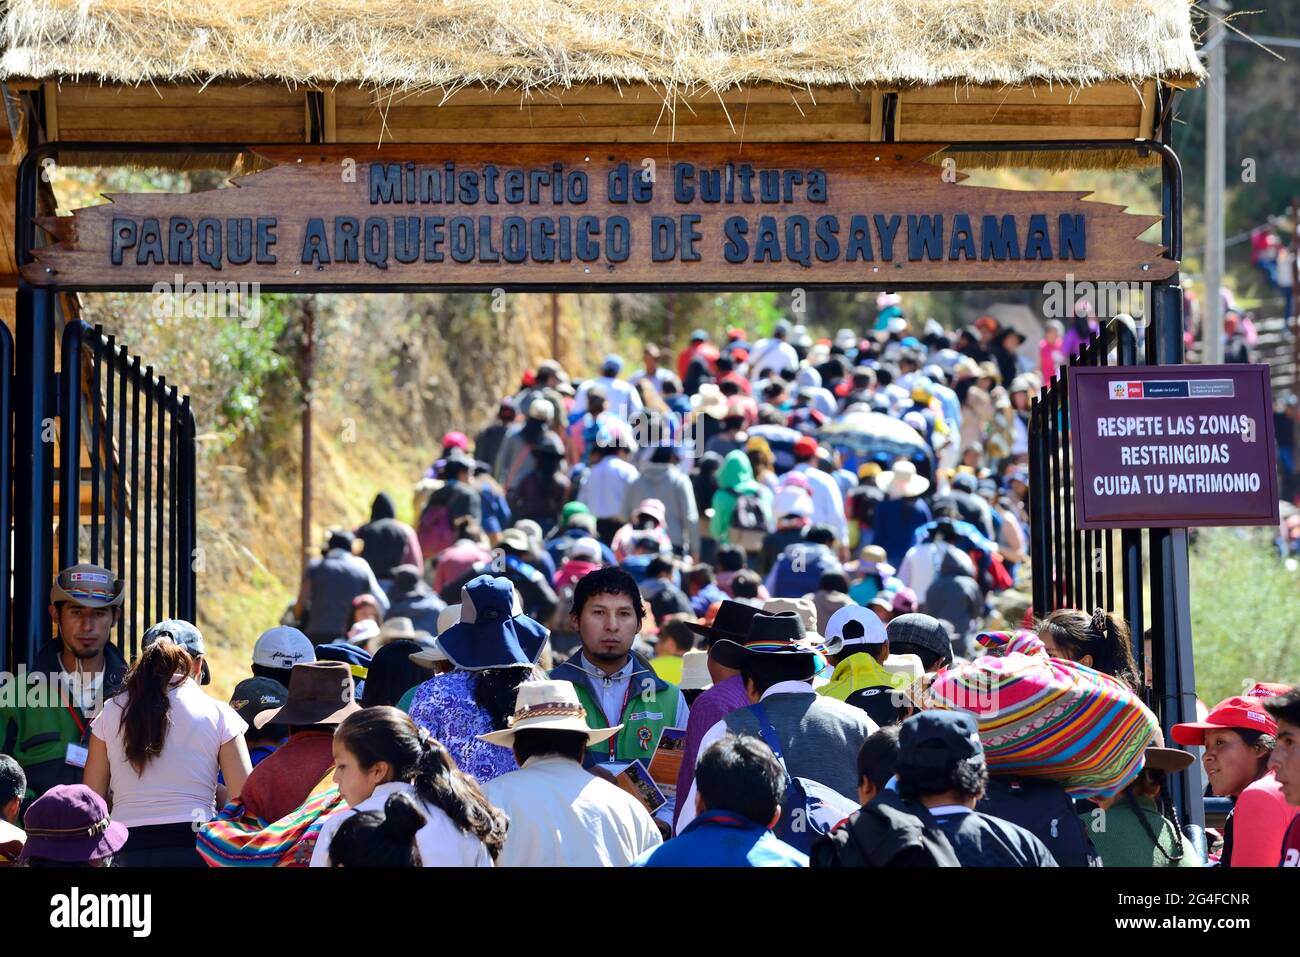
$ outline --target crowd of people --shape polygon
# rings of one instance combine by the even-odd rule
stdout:
[[[1235,801],[1226,826],[1205,836],[1183,829],[1165,779],[1196,761],[1195,752],[1165,745],[1127,624],[1111,611],[1061,609],[1036,622],[1017,590],[1028,572],[1027,460],[1029,399],[1091,332],[1086,309],[1073,327],[1053,326],[1030,356],[1022,333],[986,315],[954,333],[931,320],[915,331],[896,296],[881,296],[875,322],[821,341],[785,319],[761,340],[732,328],[722,343],[698,329],[676,356],[649,344],[635,373],[610,354],[592,379],[575,380],[554,360],[530,370],[480,433],[446,432],[431,469],[414,484],[412,526],[383,493],[360,528],[332,530],[281,622],[265,628],[228,705],[201,690],[211,677],[202,634],[191,622],[157,622],[129,665],[112,639],[124,609],[124,585],[108,568],[79,564],[56,575],[49,599],[56,637],[28,670],[50,676],[49,693],[0,703],[0,860],[32,866],[1277,866],[1300,866],[1300,690],[1263,682],[1172,729],[1173,744],[1201,749],[1211,792]]]

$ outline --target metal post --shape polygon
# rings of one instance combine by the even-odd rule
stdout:
[[[1029,446],[1029,472],[1031,480],[1029,500],[1028,504],[1031,524],[1030,547],[1032,574],[1033,608],[1035,616],[1042,617],[1049,611],[1046,534],[1049,528],[1048,511],[1045,507],[1047,483],[1042,473],[1045,458],[1043,450],[1045,431],[1043,422],[1045,388],[1033,400],[1030,413],[1031,431]]]
[[[13,397],[14,342],[8,327],[0,323],[0,409],[5,416],[0,425],[0,532],[9,537],[13,517],[11,486],[12,469]],[[10,621],[11,606],[9,585],[12,568],[10,545],[12,538],[0,543],[0,625],[7,628]],[[10,639],[13,631],[0,638],[0,671],[13,671],[10,660],[11,652],[16,653],[16,648],[11,648]]]
[[[312,397],[314,362],[315,295],[310,295],[303,300],[303,335],[301,343],[300,370],[300,383],[302,392],[301,427],[301,558],[305,570],[312,548]]]
[[[1123,606],[1122,613],[1129,625],[1135,660],[1139,669],[1139,677],[1144,674],[1144,649],[1143,638],[1145,626],[1143,604],[1141,529],[1123,529],[1120,533],[1122,559],[1123,595]],[[1117,329],[1117,359],[1120,366],[1138,365],[1138,348],[1136,330],[1130,323],[1120,323]],[[1144,305],[1150,311],[1150,303]]]
[[[79,562],[80,503],[80,435],[81,421],[80,372],[83,336],[90,328],[80,321],[66,324],[62,337],[59,416],[60,422],[60,468],[59,567],[68,567]]]
[[[46,610],[54,560],[51,524],[38,518],[53,515],[52,442],[44,441],[47,424],[53,419],[53,361],[55,314],[55,293],[20,280],[16,298],[17,338],[15,360],[14,500],[22,503],[28,518],[16,522],[14,538],[14,634],[15,664],[31,662],[41,645],[50,638],[53,629]]]
[[[1159,628],[1153,638],[1161,643],[1160,651],[1152,650],[1163,662],[1162,681],[1157,687],[1160,697],[1160,713],[1167,741],[1172,724],[1196,720],[1196,703],[1190,610],[1190,579],[1187,529],[1183,528],[1152,530],[1151,541],[1153,567],[1159,567],[1161,588],[1152,594],[1153,608],[1160,605]],[[1157,365],[1181,365],[1183,358],[1182,288],[1175,284],[1163,284],[1156,289],[1153,314]],[[1175,785],[1179,811],[1184,823],[1204,827],[1203,786],[1200,765],[1194,764],[1175,778]]]
[[[177,484],[179,513],[177,550],[180,561],[184,563],[179,569],[178,617],[191,622],[196,622],[196,562],[197,558],[195,485],[196,481],[196,428],[188,394],[182,398],[179,409],[180,429]]]
[[[1230,8],[1226,0],[1212,0],[1208,12],[1210,23],[1207,44],[1208,56],[1206,90],[1205,245],[1205,286],[1202,333],[1202,362],[1209,364],[1218,364],[1223,362],[1223,314],[1220,291],[1224,273],[1223,212],[1226,125],[1225,120],[1225,29],[1223,20]]]

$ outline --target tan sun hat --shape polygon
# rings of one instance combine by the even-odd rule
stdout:
[[[878,487],[893,497],[912,497],[924,493],[930,486],[929,480],[917,474],[915,463],[907,460],[898,460],[892,470],[882,472],[875,478]]]
[[[123,604],[125,580],[116,578],[108,568],[92,564],[76,564],[59,572],[52,584],[50,594],[50,605],[68,601],[84,607],[95,608],[116,606]]]
[[[692,409],[701,414],[717,419],[721,419],[726,417],[728,406],[728,401],[726,396],[722,394],[716,383],[702,383],[697,393],[691,400]]]
[[[823,640],[818,628],[819,624],[816,605],[811,598],[774,598],[763,603],[762,612],[769,615],[787,612],[792,612],[798,615],[803,623],[806,641],[820,644]]]
[[[481,740],[504,747],[513,747],[516,731],[529,729],[584,732],[587,736],[587,746],[607,740],[623,728],[622,724],[607,728],[591,728],[586,722],[586,711],[579,700],[573,684],[568,681],[541,680],[522,683],[518,687],[515,713],[508,719],[508,728],[476,736]]]

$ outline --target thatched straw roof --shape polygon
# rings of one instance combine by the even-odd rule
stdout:
[[[0,78],[94,78],[122,84],[219,79],[266,79],[320,86],[355,84],[407,91],[460,88],[469,84],[534,90],[584,83],[648,83],[674,93],[723,90],[743,84],[886,86],[945,83],[1014,85],[1035,82],[1080,86],[1106,81],[1193,84],[1203,75],[1195,51],[1187,0],[631,0],[8,0],[5,16]]]

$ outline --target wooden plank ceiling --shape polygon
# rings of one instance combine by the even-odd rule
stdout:
[[[1124,84],[1103,84],[1082,89],[947,87],[885,91],[858,89],[794,90],[766,87],[679,98],[669,110],[658,92],[645,86],[583,86],[522,96],[517,92],[466,88],[450,94],[391,95],[344,87],[319,93],[269,84],[170,85],[123,87],[90,83],[45,83],[45,129],[50,140],[113,142],[302,142],[314,124],[324,142],[358,143],[533,142],[762,142],[795,141],[880,142],[884,137],[884,93],[898,92],[892,139],[947,142],[1017,139],[1133,138],[1151,137],[1155,84],[1139,90]]]

